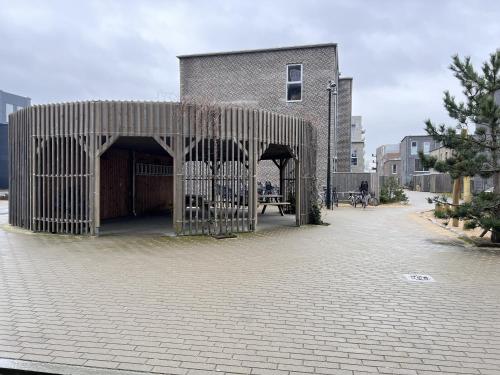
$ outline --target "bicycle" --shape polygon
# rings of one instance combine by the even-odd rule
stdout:
[[[361,197],[359,193],[352,192],[350,193],[349,194],[349,201],[350,205],[356,208],[359,203],[361,203]]]
[[[323,191],[322,193],[318,193],[318,197],[317,201],[320,208],[323,208],[326,204],[326,198],[327,194],[326,191],[326,187],[323,187]],[[335,205],[335,207],[338,207],[338,195],[335,188],[334,188],[331,193],[331,203]]]
[[[363,191],[359,193],[350,193],[349,198],[350,205],[356,208],[359,203],[365,209],[368,205],[373,206],[377,206],[379,202],[377,198],[375,198],[373,193],[370,193]]]
[[[370,192],[368,196],[369,196],[368,200],[368,204],[371,206],[377,206],[379,205],[379,201],[378,198],[376,198],[374,193],[372,192]]]

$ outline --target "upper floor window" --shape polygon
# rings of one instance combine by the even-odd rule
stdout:
[[[412,141],[411,144],[411,155],[416,155],[418,154],[418,150],[417,143],[416,141]]]
[[[392,164],[392,174],[397,174],[397,164]]]
[[[357,166],[358,159],[357,156],[357,152],[356,150],[352,152],[351,159],[351,165],[356,166]]]
[[[424,142],[423,145],[423,150],[424,154],[429,154],[430,152],[430,142]]]
[[[302,101],[302,81],[303,77],[302,70],[302,64],[291,64],[287,66],[287,84],[286,89],[287,101],[291,102],[296,101]]]
[[[14,112],[14,106],[11,104],[7,103],[6,106],[6,116],[8,122],[8,116]]]

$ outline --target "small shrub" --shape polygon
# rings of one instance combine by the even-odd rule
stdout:
[[[388,203],[403,202],[407,202],[408,198],[405,194],[402,186],[398,182],[398,180],[394,177],[390,177],[383,185],[381,189],[380,196],[380,202],[384,204]]]
[[[434,212],[434,216],[439,219],[448,219],[450,218],[450,214],[449,210],[445,209],[438,209],[436,208]]]
[[[311,206],[310,219],[310,224],[317,225],[322,225],[323,223],[323,221],[321,215],[321,210],[319,206],[316,202],[313,202]]]

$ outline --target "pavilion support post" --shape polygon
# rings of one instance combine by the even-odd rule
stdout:
[[[94,214],[95,232],[96,237],[99,235],[100,225],[101,220],[100,219],[100,162],[100,155],[96,152],[95,161],[95,167],[94,190]]]
[[[184,167],[183,160],[183,153],[184,149],[183,142],[183,132],[182,125],[183,109],[182,107],[178,109],[174,109],[176,114],[173,118],[172,128],[175,129],[174,146],[174,158],[173,162],[174,168],[173,178],[174,192],[174,211],[173,220],[175,233],[180,236],[183,232],[183,224],[185,208],[185,202],[183,184]]]
[[[296,192],[295,196],[296,200],[295,204],[296,220],[296,225],[299,226],[301,225],[301,220],[302,192],[301,175],[300,171],[301,165],[300,161],[297,158],[295,161],[295,188]]]

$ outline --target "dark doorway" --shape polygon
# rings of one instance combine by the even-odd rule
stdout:
[[[156,140],[150,137],[120,137],[100,157],[100,192],[99,207],[101,227],[99,231],[100,235],[134,233],[144,233],[173,234],[172,224],[173,200],[173,158]]]
[[[257,188],[258,194],[258,222],[257,229],[260,230],[280,226],[293,226],[297,225],[296,206],[295,175],[295,166],[296,156],[293,150],[289,146],[271,143],[267,147],[259,159],[258,173],[259,179]]]

